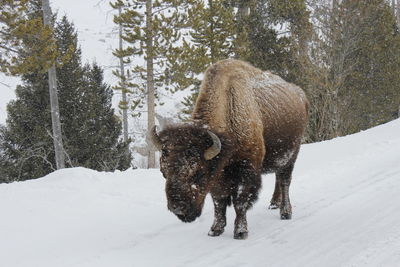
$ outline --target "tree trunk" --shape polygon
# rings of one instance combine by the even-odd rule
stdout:
[[[397,0],[396,12],[397,16],[397,22],[399,28],[400,26],[400,0]]]
[[[240,3],[239,1],[238,9],[237,13],[238,19],[242,21],[250,15],[250,1],[241,1]]]
[[[400,106],[399,104],[398,111],[398,118],[400,118]]]
[[[153,60],[154,56],[153,47],[153,42],[152,19],[152,0],[146,0],[146,27],[147,35],[146,33],[147,56],[146,60],[147,64],[147,93],[148,121],[148,132],[152,129],[155,124],[155,100],[154,77],[154,69]],[[155,168],[155,148],[152,142],[148,142],[148,168]]]
[[[125,66],[123,58],[124,57],[120,57],[120,73],[121,77],[122,93],[122,100],[125,105],[127,102],[127,92],[126,85]],[[123,137],[125,142],[129,141],[128,140],[128,123],[127,108],[122,109],[123,115]],[[123,29],[122,25],[120,23],[119,28],[119,48],[121,52],[123,49],[122,31]],[[121,16],[122,10],[121,6],[118,7],[119,16]]]
[[[52,123],[53,139],[55,151],[55,157],[57,169],[65,168],[65,158],[63,145],[62,138],[62,133],[61,128],[59,107],[57,91],[57,87],[56,72],[55,64],[54,62],[48,71],[48,79],[50,100],[51,112]],[[49,25],[49,27],[52,27],[51,22],[51,11],[49,3],[49,0],[42,0],[43,18],[45,25]]]
[[[338,0],[333,0],[332,3],[332,10],[337,10],[338,4]]]
[[[393,15],[396,19],[396,0],[392,0],[392,9]]]

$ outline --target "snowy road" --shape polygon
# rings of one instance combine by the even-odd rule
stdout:
[[[81,168],[64,170],[34,181],[0,185],[0,266],[52,266],[175,266],[304,266],[400,266],[400,119],[390,123],[358,134],[321,143],[303,146],[295,171],[291,194],[293,209],[293,220],[281,222],[277,210],[271,211],[266,208],[273,191],[274,175],[264,176],[262,193],[255,207],[248,214],[250,237],[244,241],[233,240],[233,227],[234,213],[231,207],[228,212],[228,224],[222,236],[213,238],[206,235],[214,217],[211,202],[208,198],[202,215],[195,223],[183,224],[167,210],[163,187],[164,180],[158,170],[135,170],[113,173],[100,173]]]

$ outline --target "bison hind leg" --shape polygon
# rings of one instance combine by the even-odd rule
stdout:
[[[273,195],[269,205],[268,209],[277,209],[280,207],[282,198],[282,195],[280,187],[280,182],[278,178],[276,178],[275,187]]]
[[[292,218],[292,209],[289,196],[289,189],[291,182],[294,163],[293,163],[284,168],[283,168],[276,173],[277,183],[279,183],[279,185],[281,193],[280,214],[280,218],[283,220],[287,220]]]

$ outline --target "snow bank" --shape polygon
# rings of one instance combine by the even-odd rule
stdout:
[[[164,180],[158,170],[129,170],[125,172],[105,173],[79,168],[62,170],[37,180],[0,185],[0,252],[1,266],[97,266],[356,266],[398,266],[400,259],[400,196],[398,192],[400,187],[400,119],[357,134],[320,143],[303,146],[295,170],[291,196],[294,212],[292,221],[280,221],[278,211],[271,211],[266,208],[273,191],[274,175],[265,175],[260,199],[248,215],[250,235],[246,241],[233,240],[233,227],[234,213],[231,207],[228,212],[228,224],[222,236],[214,238],[206,236],[213,219],[212,203],[208,198],[202,216],[194,223],[184,224],[167,211],[164,190]]]

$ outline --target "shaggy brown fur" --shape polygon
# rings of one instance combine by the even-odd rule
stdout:
[[[236,213],[234,237],[241,240],[248,236],[246,213],[256,200],[261,184],[261,172],[276,172],[276,185],[270,208],[280,207],[281,219],[291,219],[291,207],[288,193],[293,169],[308,118],[308,101],[303,91],[298,87],[285,81],[269,72],[264,72],[244,62],[230,59],[217,62],[206,70],[204,78],[192,117],[193,124],[171,126],[153,137],[162,149],[161,170],[166,180],[166,190],[168,201],[168,208],[182,220],[188,222],[195,220],[200,215],[206,194],[211,192],[215,209],[215,220],[208,235],[216,236],[222,233],[226,224],[226,206],[233,202]],[[206,161],[204,153],[213,143],[208,130],[218,136],[221,142],[221,150],[215,158]]]

